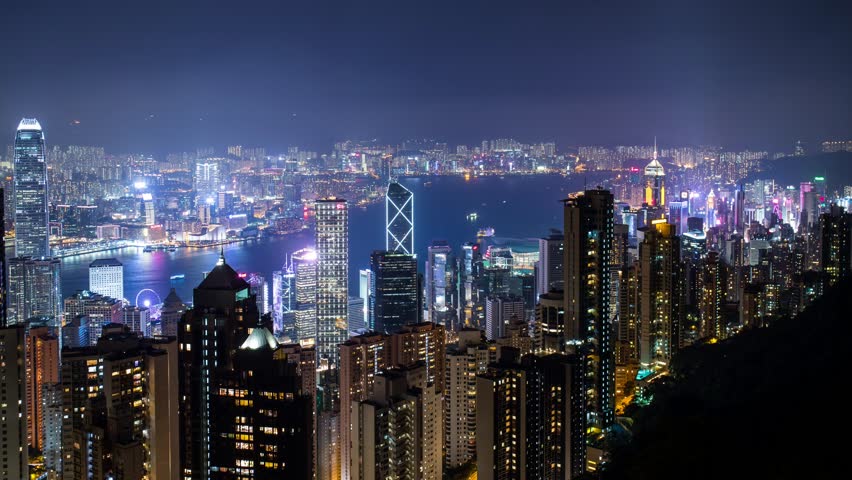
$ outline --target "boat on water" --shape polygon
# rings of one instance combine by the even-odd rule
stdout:
[[[478,214],[475,212],[471,212],[473,213],[469,213],[466,217],[468,221],[476,221],[478,218]]]
[[[177,248],[173,245],[172,245],[168,247],[168,251],[171,252],[175,252]]]
[[[185,274],[178,274],[170,276],[170,280],[173,281],[177,281],[186,279],[185,278]]]
[[[149,253],[154,251],[155,249],[151,246],[146,246],[143,250],[143,252]]]
[[[495,235],[495,231],[493,227],[483,227],[485,228],[480,228],[477,233],[477,237],[481,238],[486,237],[492,237]]]

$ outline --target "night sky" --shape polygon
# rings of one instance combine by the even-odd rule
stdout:
[[[413,137],[430,137],[474,145],[484,138],[513,137],[525,142],[554,140],[561,144],[649,144],[654,134],[665,144],[717,143],[727,146],[789,150],[794,139],[852,138],[852,2],[646,2],[460,2],[397,2],[239,1],[226,2],[58,1],[5,1],[0,8],[0,120],[11,139],[20,116],[37,116],[46,128],[48,143],[105,145],[110,151],[159,153],[235,143],[267,146],[273,153],[295,144],[327,152],[334,140],[376,138],[389,144]]]

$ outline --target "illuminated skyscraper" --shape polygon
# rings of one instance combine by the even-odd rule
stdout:
[[[576,194],[564,200],[564,266],[565,338],[570,344],[580,347],[592,360],[589,366],[591,379],[590,412],[593,423],[603,429],[609,428],[614,420],[614,355],[610,306],[611,257],[612,253],[614,208],[612,195],[608,190],[596,189]]]
[[[197,204],[202,204],[206,203],[208,199],[212,202],[217,194],[221,183],[221,168],[220,159],[199,159],[196,164],[195,174],[194,178]]]
[[[496,361],[496,345],[485,342],[479,329],[467,328],[458,331],[458,342],[448,347],[446,357],[446,374],[444,398],[444,432],[445,468],[452,469],[459,467],[471,461],[476,455],[476,376],[485,373],[488,365]]]
[[[109,324],[95,346],[63,350],[61,371],[63,418],[63,451],[62,478],[66,480],[121,478],[179,478],[181,474],[179,461],[178,382],[178,346],[174,339],[142,339],[121,324]]]
[[[413,255],[383,251],[375,251],[371,256],[371,267],[370,318],[369,323],[370,329],[385,333],[396,333],[403,325],[419,323],[420,319],[420,292],[417,269],[417,261]]]
[[[386,198],[386,246],[385,250],[405,254],[414,255],[414,200],[413,193],[398,182],[391,182],[388,187]]]
[[[652,224],[645,233],[643,241],[639,245],[639,279],[640,345],[640,363],[648,369],[656,365],[668,365],[673,354],[681,347],[681,327],[684,296],[684,278],[680,250],[680,238],[675,235],[676,225],[659,220]]]
[[[316,201],[317,304],[317,351],[319,364],[326,360],[331,368],[337,366],[338,344],[345,342],[348,337],[348,295],[349,237],[348,208],[347,200],[331,197]]]
[[[585,357],[578,355],[551,354],[546,356],[526,356],[521,364],[502,358],[476,379],[476,427],[477,479],[484,480],[538,478],[557,479],[574,479],[586,471],[586,380]]]
[[[28,324],[26,355],[27,387],[27,417],[29,446],[38,451],[43,451],[45,443],[45,428],[44,393],[46,389],[59,382],[59,339],[56,334],[58,329],[52,325],[50,320],[31,319]]]
[[[58,320],[62,312],[62,303],[60,283],[60,276],[61,260],[49,258],[16,257],[8,260],[9,268],[8,294],[7,301],[7,320],[9,324],[23,323],[27,319],[33,317],[52,317]]]
[[[372,394],[367,400],[352,403],[352,420],[351,465],[350,478],[361,480],[386,479],[442,479],[442,420],[441,397],[434,383],[429,382],[425,366],[421,364],[386,371],[377,375]]]
[[[725,339],[727,335],[727,329],[725,323],[722,308],[725,298],[724,266],[717,251],[710,251],[703,260],[699,280],[699,303],[700,337],[707,338]]]
[[[349,479],[352,460],[350,452],[352,431],[348,428],[351,423],[351,414],[354,402],[360,402],[372,397],[375,379],[378,374],[390,366],[390,338],[386,335],[373,332],[353,337],[340,345],[340,396],[341,412],[340,416],[341,426],[341,470],[343,479]],[[361,460],[355,459],[356,463]]]
[[[313,393],[304,381],[304,376],[313,377],[315,373],[313,361],[305,362],[302,354],[279,344],[267,328],[257,326],[233,354],[233,367],[222,374],[211,395],[211,410],[217,414],[210,444],[212,466],[210,472],[210,479],[269,478],[312,479],[314,469],[313,454],[314,436],[313,410],[314,400]]]
[[[564,237],[561,232],[554,230],[548,237],[539,239],[539,259],[537,268],[536,289],[536,295],[541,295],[546,293],[552,289],[561,289],[564,281],[563,267],[564,253]]]
[[[25,329],[23,324],[9,327],[0,327],[0,404],[4,405],[3,424],[0,430],[0,478],[12,480],[29,480],[29,454],[27,438],[28,434],[28,424],[25,343]]]
[[[486,318],[485,329],[486,338],[493,341],[503,336],[507,327],[512,319],[525,320],[525,308],[523,298],[513,295],[498,295],[488,297],[485,301]]]
[[[295,307],[294,316],[296,340],[303,344],[315,345],[317,328],[317,252],[312,249],[303,249],[293,253],[291,257],[295,284]]]
[[[15,223],[15,256],[41,258],[50,256],[48,220],[47,168],[45,156],[45,143],[42,128],[37,120],[24,118],[19,124],[15,141],[14,165]]]
[[[644,203],[650,206],[660,207],[665,205],[665,173],[663,167],[658,160],[657,155],[656,139],[655,143],[652,161],[644,168],[645,188]]]
[[[177,327],[178,323],[186,311],[187,307],[177,294],[173,287],[165,299],[164,299],[160,314],[161,330],[162,335],[177,337]]]
[[[8,284],[7,279],[8,271],[8,267],[6,255],[5,230],[5,192],[3,188],[0,188],[0,328],[7,326],[7,320]]]
[[[123,276],[123,264],[114,258],[96,260],[89,265],[89,291],[120,300],[124,299]]]
[[[820,215],[821,249],[821,266],[824,280],[823,292],[842,279],[852,275],[852,214],[845,212],[843,208],[836,205],[831,205],[829,212]]]
[[[178,341],[181,345],[179,359],[180,401],[181,464],[183,479],[208,479],[211,468],[218,467],[218,459],[214,457],[211,442],[221,440],[221,432],[233,432],[235,417],[223,417],[210,407],[214,406],[213,396],[220,387],[227,388],[222,382],[233,373],[235,352],[243,345],[252,330],[261,326],[255,297],[250,294],[250,286],[235,270],[226,263],[223,254],[215,266],[193,292],[193,308],[188,310],[178,325]]]
[[[426,287],[425,305],[429,321],[445,325],[449,328],[453,328],[451,294],[452,296],[452,249],[446,242],[435,242],[427,249],[428,255],[426,265]]]

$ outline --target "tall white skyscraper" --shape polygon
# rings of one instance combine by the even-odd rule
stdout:
[[[391,182],[388,187],[386,198],[386,251],[414,255],[414,197],[412,192],[399,183]]]
[[[495,340],[503,336],[512,317],[516,316],[520,321],[525,319],[524,301],[521,297],[508,295],[509,296],[498,296],[490,297],[485,301],[486,313],[486,336],[488,340]]]
[[[14,149],[14,184],[15,253],[17,257],[29,256],[35,258],[50,257],[48,219],[47,170],[45,155],[44,133],[37,119],[23,118],[18,126]]]
[[[338,344],[345,342],[348,337],[348,249],[348,206],[346,200],[333,197],[316,200],[316,242],[317,264],[317,342],[318,363],[325,361],[336,367],[338,360]]]
[[[124,299],[123,276],[123,264],[114,258],[94,260],[89,266],[89,291],[120,300]]]
[[[194,180],[197,199],[197,204],[204,204],[208,198],[213,200],[220,186],[221,168],[220,159],[210,159],[199,159],[196,164]]]
[[[303,249],[293,253],[291,257],[295,288],[295,310],[294,314],[296,340],[303,345],[312,345],[316,344],[317,320],[317,252],[313,249]]]
[[[426,299],[427,321],[446,325],[451,306],[449,297],[452,286],[452,266],[451,259],[452,251],[450,246],[445,242],[436,242],[427,249],[428,256],[426,267]]]

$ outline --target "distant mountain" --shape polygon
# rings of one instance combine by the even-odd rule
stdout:
[[[812,181],[815,176],[824,176],[829,187],[833,189],[841,188],[845,185],[852,185],[852,152],[837,152],[835,153],[824,153],[795,157],[786,157],[766,162],[768,166],[763,172],[750,175],[746,181],[757,179],[772,178],[782,185],[793,185],[797,186],[804,181]]]
[[[847,410],[850,400],[844,393],[849,378],[850,316],[852,309],[852,280],[838,285],[796,318],[780,321],[768,328],[745,332],[724,342],[685,349],[674,361],[671,377],[654,385],[654,401],[635,415],[632,441],[615,448],[611,462],[600,478],[641,480],[680,479],[777,479],[836,478],[845,475],[849,425]]]

